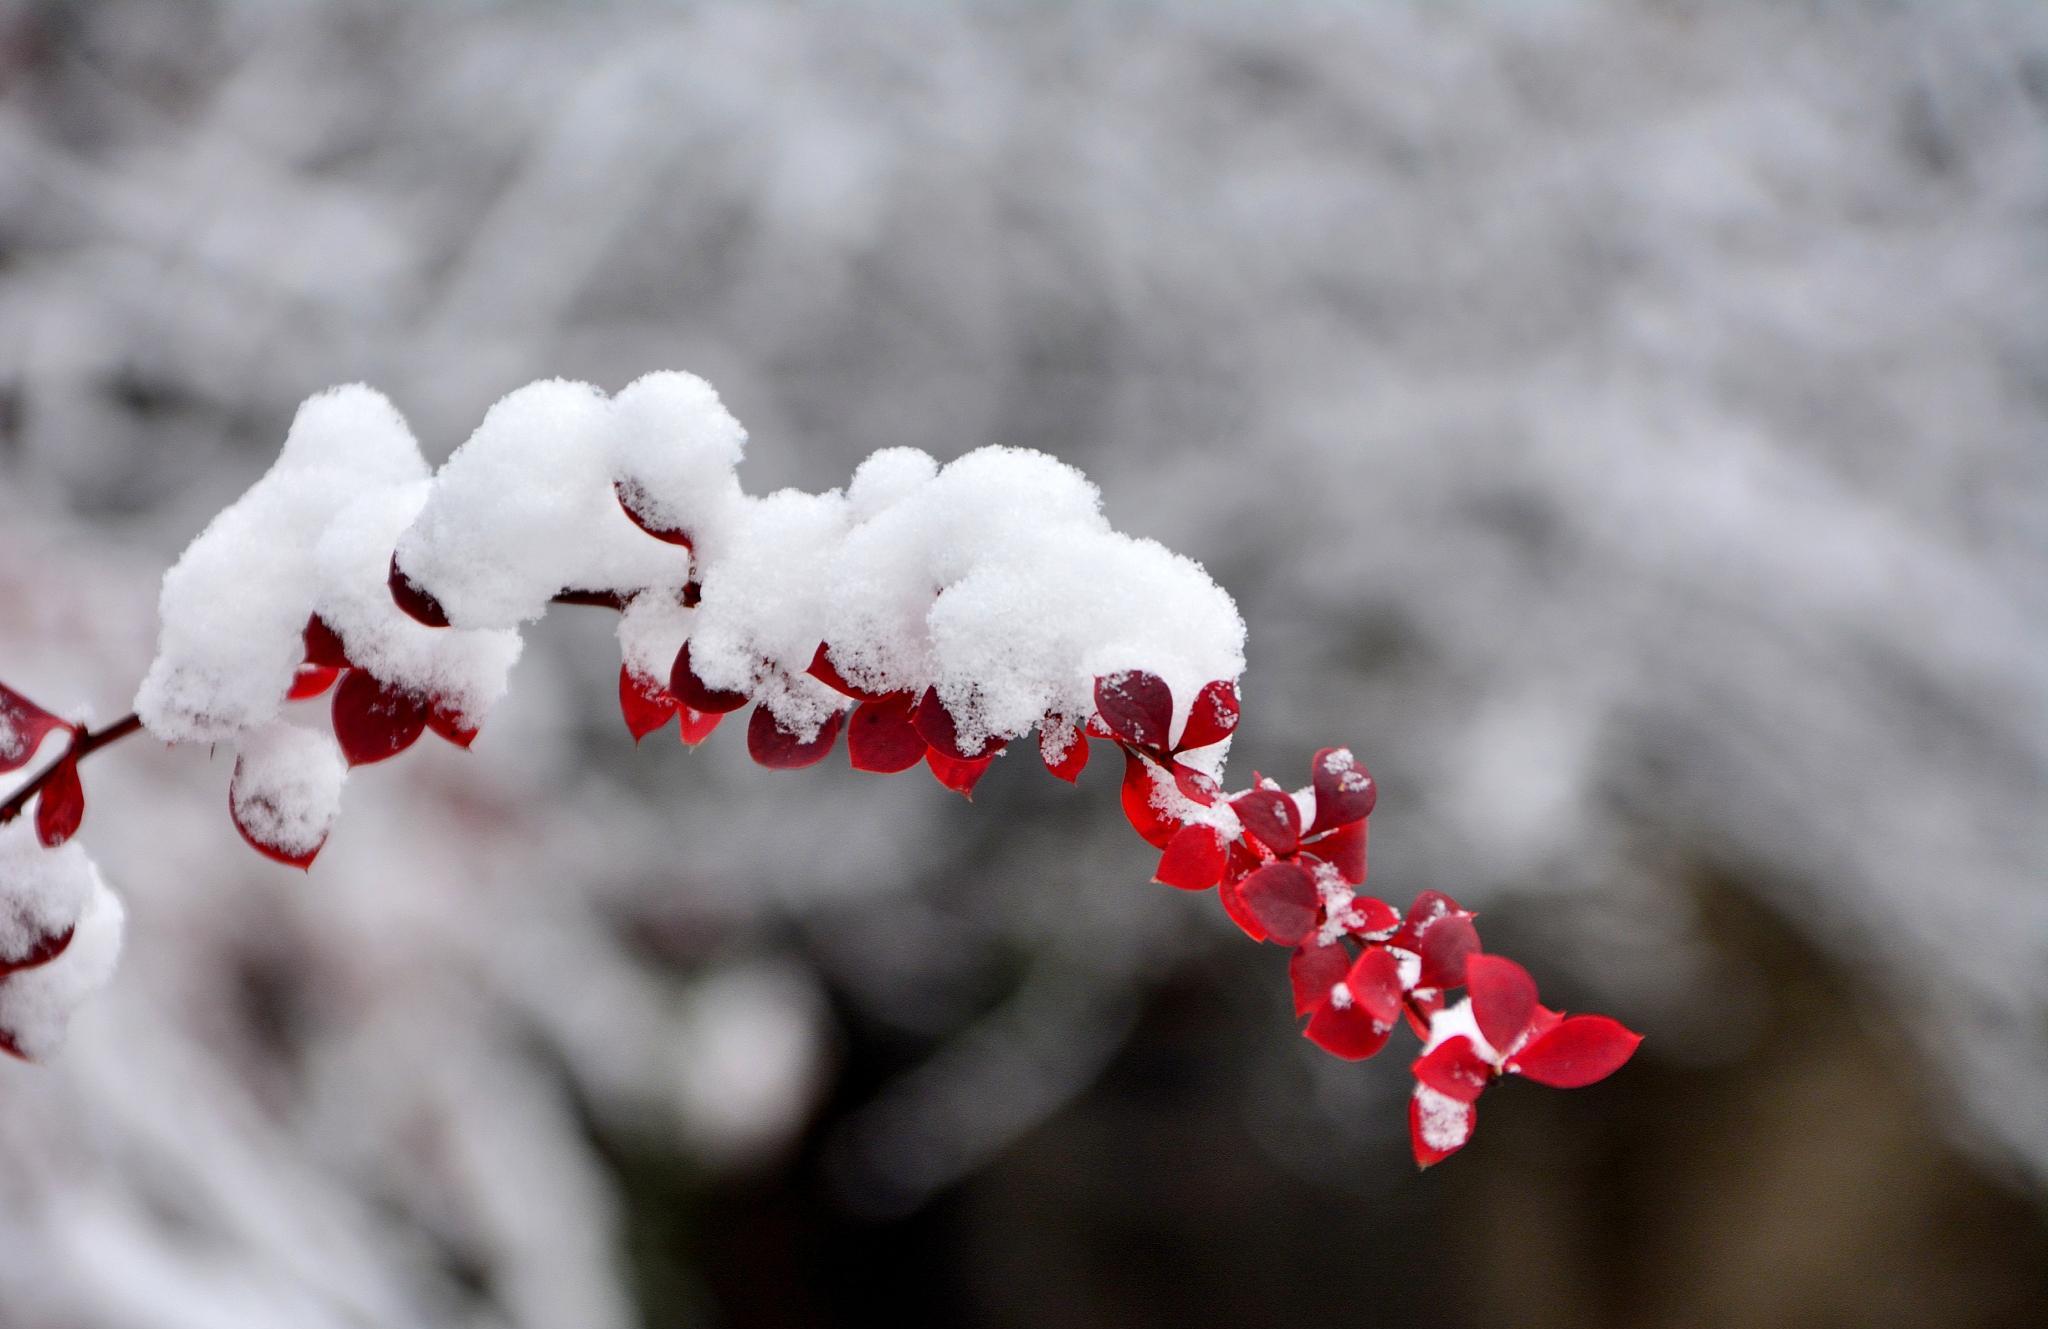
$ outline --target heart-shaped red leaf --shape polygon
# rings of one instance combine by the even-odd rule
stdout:
[[[1420,953],[1420,940],[1422,933],[1439,918],[1452,913],[1469,914],[1453,898],[1433,890],[1424,890],[1412,902],[1401,927],[1392,940],[1392,944]]]
[[[1462,1034],[1447,1039],[1436,1048],[1413,1063],[1412,1070],[1419,1082],[1439,1093],[1463,1103],[1476,1102],[1492,1077],[1493,1069],[1475,1050],[1469,1038]]]
[[[22,695],[0,684],[0,773],[16,770],[30,762],[40,745],[51,732],[72,727],[65,721],[43,709]]]
[[[614,481],[614,491],[619,505],[635,526],[658,540],[687,548],[692,545],[687,532],[652,522],[643,513],[642,509],[645,505],[645,493],[637,483],[626,480]]]
[[[1390,937],[1400,922],[1400,916],[1390,905],[1374,897],[1354,896],[1351,902],[1351,912],[1357,916],[1355,921],[1347,926],[1353,936],[1379,939]]]
[[[1337,828],[1302,844],[1300,850],[1302,854],[1330,864],[1347,884],[1355,886],[1362,885],[1367,877],[1368,822],[1361,820]]]
[[[814,735],[807,740],[787,729],[763,702],[756,706],[749,719],[747,739],[749,755],[760,765],[774,769],[797,769],[812,765],[824,759],[833,746],[844,721],[844,712],[833,712]]]
[[[623,718],[636,743],[647,735],[661,728],[679,709],[678,700],[655,680],[635,674],[629,666],[622,664],[619,676],[619,700]]]
[[[1460,912],[1445,915],[1435,920],[1424,931],[1420,943],[1421,971],[1418,986],[1444,989],[1465,983],[1467,959],[1480,951],[1480,942],[1470,916]]]
[[[704,712],[686,706],[679,708],[681,742],[693,748],[702,743],[716,729],[727,713],[723,712]]]
[[[1232,734],[1240,720],[1240,706],[1236,685],[1228,680],[1213,680],[1204,685],[1195,698],[1175,751],[1185,751],[1211,746]]]
[[[1310,1014],[1319,1009],[1329,1000],[1332,987],[1345,979],[1353,963],[1351,953],[1340,943],[1323,945],[1311,940],[1297,947],[1290,957],[1289,975],[1293,993],[1295,1013],[1298,1017]]]
[[[1629,1060],[1643,1039],[1610,1017],[1596,1016],[1571,1016],[1531,1041],[1508,1063],[1508,1069],[1538,1083],[1557,1088],[1580,1088],[1606,1078]]]
[[[1316,929],[1319,904],[1319,896],[1310,873],[1292,862],[1275,862],[1262,867],[1245,878],[1241,889],[1244,902],[1275,942],[1289,946],[1297,945]]]
[[[1403,997],[1398,964],[1383,947],[1368,946],[1363,949],[1343,980],[1354,1006],[1364,1010],[1381,1022],[1391,1025],[1402,1009]]]
[[[1312,833],[1360,821],[1371,814],[1376,804],[1377,787],[1369,773],[1347,748],[1326,748],[1318,751],[1312,762],[1312,783],[1317,804]]]
[[[1377,1018],[1356,1004],[1341,1005],[1334,998],[1316,1011],[1303,1031],[1305,1037],[1327,1052],[1346,1060],[1363,1060],[1375,1055],[1385,1047],[1393,1027],[1392,1021]]]
[[[1183,890],[1198,891],[1216,885],[1223,873],[1226,857],[1226,846],[1221,834],[1212,826],[1192,824],[1183,827],[1168,841],[1154,880]]]
[[[1161,809],[1155,800],[1160,791],[1158,767],[1134,752],[1125,751],[1126,765],[1120,793],[1122,807],[1133,828],[1150,844],[1163,850],[1182,824]]]
[[[691,644],[686,641],[680,649],[673,665],[668,690],[684,705],[694,710],[719,714],[730,713],[746,705],[748,698],[745,693],[714,688],[703,682],[691,665]]]
[[[391,559],[387,581],[393,600],[404,613],[423,625],[434,628],[446,628],[450,624],[445,609],[438,600],[402,571],[395,552]]]
[[[1299,809],[1291,797],[1279,790],[1254,788],[1231,800],[1230,806],[1246,829],[1271,852],[1282,857],[1292,854],[1298,846],[1300,824]]]
[[[429,729],[447,742],[466,751],[470,749],[480,734],[480,729],[468,723],[460,712],[436,700],[429,708],[427,722]]]
[[[1167,744],[1173,708],[1171,691],[1163,679],[1149,672],[1132,670],[1097,678],[1094,685],[1094,695],[1098,712],[1113,735],[1133,744],[1162,751]]]
[[[405,691],[388,687],[364,670],[349,670],[333,693],[332,720],[338,742],[350,766],[369,764],[395,757],[417,741],[427,725],[428,707],[421,699]]]
[[[1226,876],[1219,886],[1219,898],[1226,914],[1250,939],[1256,942],[1263,942],[1269,939],[1269,933],[1252,912],[1243,897],[1243,876],[1232,877],[1226,868]]]
[[[1088,740],[1080,728],[1067,721],[1049,716],[1041,723],[1039,733],[1041,759],[1047,770],[1056,777],[1071,784],[1077,782],[1089,759]]]
[[[877,701],[891,694],[878,693],[858,687],[845,679],[830,659],[828,646],[821,642],[806,670],[807,674],[846,696],[862,702]]]
[[[56,933],[42,935],[25,951],[12,959],[0,955],[0,982],[15,973],[37,968],[58,958],[69,948],[74,936],[74,928],[67,927]]]
[[[311,616],[302,634],[306,664],[342,669],[352,667],[343,642],[338,633],[316,613]]]
[[[1215,779],[1205,772],[1174,760],[1169,767],[1178,791],[1190,801],[1205,807],[1212,806],[1221,794],[1221,790]]]
[[[47,848],[55,848],[67,842],[79,829],[85,810],[85,798],[75,758],[67,755],[52,771],[43,784],[37,797],[35,824],[39,841]]]
[[[335,682],[343,671],[336,667],[310,664],[302,664],[297,667],[293,681],[287,693],[287,700],[292,701],[306,700],[323,695]]]
[[[1537,984],[1520,964],[1501,956],[1475,953],[1467,958],[1464,973],[1474,1017],[1481,1033],[1497,1053],[1507,1053],[1529,1028],[1537,1007]]]
[[[928,746],[911,721],[912,706],[907,694],[894,694],[884,699],[865,701],[854,710],[848,722],[849,755],[853,769],[877,773],[897,773],[913,767],[924,758]]]
[[[972,801],[972,790],[986,772],[995,759],[997,751],[973,760],[962,760],[951,757],[931,747],[925,754],[926,762],[934,777],[945,787]]]
[[[936,689],[927,689],[913,708],[912,719],[917,731],[931,748],[956,761],[974,761],[989,755],[1002,744],[999,740],[985,738],[979,746],[971,750],[963,746],[959,738],[955,718],[942,702]]]
[[[1415,1159],[1420,1167],[1427,1168],[1461,1149],[1470,1139],[1476,1127],[1476,1106],[1419,1084],[1411,1097],[1410,1110],[1411,1143]]]

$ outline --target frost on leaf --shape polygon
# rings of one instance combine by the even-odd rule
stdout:
[[[685,642],[675,658],[669,685],[670,692],[683,704],[696,711],[717,714],[731,713],[745,706],[749,698],[742,692],[713,688],[699,677],[691,662],[691,643]]]
[[[65,722],[20,694],[0,683],[0,773],[16,770],[28,763],[50,732],[71,727]]]
[[[428,706],[410,693],[389,687],[363,670],[352,670],[335,690],[332,713],[335,735],[350,766],[370,764],[396,756],[416,742],[427,726]]]
[[[309,868],[338,819],[340,798],[348,766],[336,742],[324,734],[278,722],[251,735],[240,747],[229,789],[230,814],[244,839],[255,849],[278,862],[303,869]]]
[[[1172,694],[1167,684],[1158,675],[1140,670],[1130,670],[1096,679],[1095,699],[1098,712],[1114,736],[1136,745],[1162,750],[1167,746],[1173,710]]]

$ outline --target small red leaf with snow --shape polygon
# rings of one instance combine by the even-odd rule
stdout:
[[[747,739],[749,755],[760,765],[774,769],[797,769],[815,764],[829,755],[844,721],[844,712],[832,713],[810,739],[804,739],[790,730],[763,703],[756,706],[749,720]]]
[[[1132,670],[1097,678],[1093,687],[1097,708],[1105,724],[1115,736],[1133,744],[1162,751],[1168,742],[1173,706],[1171,691],[1163,679],[1149,672]]]
[[[693,748],[709,737],[723,719],[726,713],[701,711],[685,706],[680,708],[680,734],[682,743]]]
[[[445,628],[450,625],[446,610],[435,598],[403,572],[395,552],[391,559],[387,581],[393,600],[403,612],[421,624],[434,628]]]
[[[364,670],[350,670],[335,690],[332,711],[335,735],[350,766],[369,764],[396,756],[415,743],[427,727],[428,707],[412,694],[388,687]]]
[[[310,664],[302,664],[297,667],[293,681],[287,693],[287,700],[296,701],[311,699],[324,694],[335,682],[342,671],[338,667]]]
[[[1169,766],[1177,788],[1187,800],[1204,807],[1212,806],[1222,791],[1213,777],[1202,771],[1174,760]]]
[[[229,807],[231,819],[245,842],[261,854],[281,864],[307,871],[325,844],[326,836],[322,835],[310,849],[296,851],[286,848],[254,830],[243,815],[244,798],[241,789],[243,774],[243,762],[238,759],[229,788]]]
[[[994,748],[1002,746],[998,741],[985,738],[981,745],[972,750],[967,749],[959,739],[955,718],[941,700],[936,689],[929,689],[919,698],[912,712],[912,721],[918,733],[932,749],[956,761],[974,761],[990,755]]]
[[[923,759],[928,746],[911,721],[911,702],[906,694],[896,694],[886,698],[862,702],[853,712],[847,724],[850,762],[855,770],[889,774],[907,770]]]
[[[53,731],[72,728],[68,723],[0,683],[0,773],[16,770],[29,762],[42,742]]]
[[[1607,1077],[1631,1058],[1642,1038],[1611,1018],[1603,1016],[1576,1016],[1567,1018],[1533,1040],[1510,1061],[1508,1069],[1538,1083],[1557,1088],[1582,1088]]]
[[[1458,986],[1466,981],[1467,958],[1480,951],[1480,942],[1469,915],[1460,912],[1443,915],[1424,929],[1420,944],[1421,970],[1418,986],[1441,989]]]
[[[311,616],[302,634],[305,650],[305,663],[340,669],[352,667],[341,638],[318,614]]]
[[[1216,885],[1222,875],[1226,859],[1226,847],[1222,835],[1212,826],[1193,824],[1183,827],[1168,841],[1154,880],[1183,890],[1200,891]]]
[[[1077,782],[1089,759],[1088,739],[1078,725],[1049,716],[1040,724],[1039,741],[1041,759],[1047,770],[1057,778],[1072,784]]]
[[[1497,1052],[1508,1052],[1529,1027],[1537,1007],[1537,986],[1526,970],[1516,962],[1497,955],[1473,954],[1467,958],[1464,973],[1474,1017],[1481,1033]]]
[[[1176,750],[1191,750],[1213,745],[1233,733],[1240,720],[1240,706],[1236,685],[1228,680],[1213,680],[1203,686],[1195,699]]]
[[[1127,750],[1125,773],[1120,792],[1121,804],[1128,820],[1141,837],[1157,848],[1164,849],[1182,824],[1163,811],[1154,800],[1158,791],[1156,767],[1145,758]]]
[[[1344,980],[1352,965],[1352,956],[1342,944],[1321,945],[1311,940],[1298,947],[1290,957],[1289,972],[1296,1016],[1310,1015],[1329,1000],[1332,986]]]
[[[1261,844],[1278,856],[1291,855],[1298,846],[1300,823],[1299,810],[1291,797],[1279,790],[1256,788],[1238,796],[1229,803],[1244,826]]]
[[[37,968],[57,959],[69,948],[74,937],[74,928],[67,927],[56,933],[42,935],[22,954],[12,959],[0,955],[0,982],[15,973]]]
[[[1283,945],[1294,946],[1304,940],[1316,927],[1319,898],[1313,879],[1305,869],[1291,862],[1279,862],[1266,865],[1249,875],[1242,884],[1241,892],[1245,905],[1264,927],[1273,940]]]
[[[1313,831],[1320,831],[1362,820],[1376,807],[1377,787],[1369,773],[1347,748],[1327,748],[1319,751],[1312,762],[1312,784],[1317,805]]]
[[[1361,820],[1340,827],[1304,844],[1299,852],[1331,864],[1347,884],[1355,886],[1362,885],[1368,876],[1367,858],[1369,822]]]
[[[1427,1168],[1460,1149],[1470,1140],[1476,1126],[1476,1106],[1419,1084],[1411,1096],[1410,1111],[1411,1146],[1418,1165]]]
[[[1470,1039],[1462,1034],[1447,1039],[1436,1048],[1413,1063],[1412,1070],[1419,1083],[1439,1093],[1463,1103],[1474,1103],[1490,1081],[1494,1070],[1475,1050]]]
[[[986,772],[997,754],[992,752],[985,756],[970,760],[955,759],[931,747],[925,754],[925,760],[934,777],[947,788],[972,801],[972,790]]]
[[[65,843],[77,832],[85,811],[85,798],[75,758],[67,755],[53,770],[38,794],[35,823],[39,841],[45,848],[55,848]]]
[[[621,509],[639,529],[659,540],[686,548],[692,545],[687,532],[653,522],[643,514],[642,508],[645,502],[645,494],[637,483],[625,480],[614,481],[614,492]]]
[[[1348,1060],[1361,1060],[1377,1054],[1386,1044],[1399,1012],[1401,999],[1397,966],[1383,949],[1369,946],[1354,962],[1328,1000],[1312,1017],[1303,1034],[1329,1053]]]
[[[619,676],[619,699],[623,718],[636,743],[665,724],[678,711],[678,700],[656,681],[635,674],[628,665],[622,665]]]
[[[712,688],[697,675],[692,666],[690,644],[686,641],[680,649],[672,667],[669,690],[682,704],[694,710],[719,714],[730,713],[746,705],[748,698],[741,692]]]
[[[846,680],[830,659],[828,647],[822,642],[815,652],[812,660],[805,670],[807,674],[846,696],[864,702],[880,700],[887,695],[860,688]]]
[[[447,742],[466,751],[472,747],[480,732],[478,728],[469,724],[459,712],[436,700],[429,708],[427,720],[428,728]]]

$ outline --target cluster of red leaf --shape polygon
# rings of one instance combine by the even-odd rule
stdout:
[[[49,712],[22,695],[0,683],[0,776],[23,768],[50,734],[61,730],[71,734],[74,747],[80,727]],[[84,797],[75,752],[68,750],[39,781],[35,795],[35,828],[39,842],[46,848],[58,848],[76,833],[84,814]],[[46,965],[62,956],[74,939],[72,927],[34,938],[17,955],[0,954],[0,986],[17,974]],[[26,1060],[11,1031],[0,1026],[0,1053]],[[0,813],[0,825],[12,819],[18,809],[13,800]]]

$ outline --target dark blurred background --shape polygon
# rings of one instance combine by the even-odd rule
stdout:
[[[1245,945],[1210,902],[1159,888],[1100,768],[1074,793],[1021,760],[999,763],[970,807],[924,779],[758,771],[729,732],[695,753],[624,736],[604,615],[566,609],[541,627],[474,755],[436,748],[357,776],[336,838],[305,880],[249,855],[222,814],[225,761],[127,747],[94,763],[85,838],[131,906],[128,957],[53,1068],[0,1067],[0,1326],[48,1329],[382,1326],[973,1325],[2040,1326],[2048,1309],[2048,9],[2020,0],[1752,3],[1670,0],[937,6],[0,0],[0,677],[49,704],[120,714],[153,647],[155,580],[208,516],[266,468],[303,396],[357,378],[388,391],[438,460],[505,390],[553,374],[616,387],[656,367],[704,373],[752,432],[747,487],[834,486],[874,447],[1038,446],[1088,470],[1116,523],[1201,559],[1236,596],[1252,637],[1235,770],[1300,779],[1316,746],[1350,743],[1381,780],[1372,888],[1399,904],[1431,886],[1478,906],[1489,946],[1526,960],[1557,1004],[1614,1011],[1650,1037],[1626,1073],[1570,1095],[1517,1084],[1488,1097],[1476,1144],[1425,1175],[1406,1157],[1404,1052],[1347,1066],[1295,1038],[1280,951]]]

